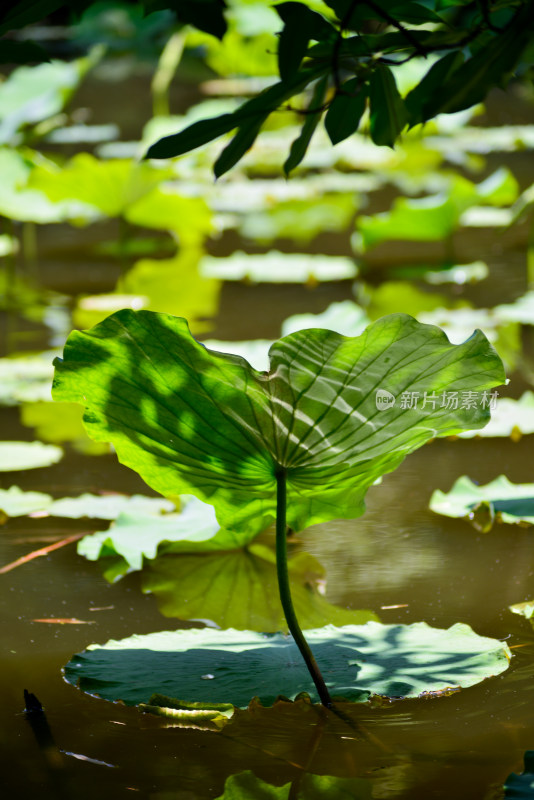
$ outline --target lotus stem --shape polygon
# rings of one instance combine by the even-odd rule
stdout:
[[[291,597],[287,558],[286,492],[286,470],[281,468],[276,472],[277,490],[276,536],[276,557],[277,571],[280,599],[289,630],[297,645],[315,685],[322,704],[328,708],[332,708],[333,704],[327,688],[314,656],[302,632],[296,616]]]

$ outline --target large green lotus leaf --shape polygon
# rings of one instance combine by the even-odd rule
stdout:
[[[252,255],[239,251],[226,258],[207,256],[201,261],[200,274],[207,278],[217,278],[221,280],[247,280],[252,282],[283,283],[311,283],[327,281],[349,280],[356,277],[358,271],[353,259],[346,257],[308,254],[282,253],[274,250],[266,254]]]
[[[34,169],[30,177],[30,187],[44,193],[53,202],[76,200],[94,208],[103,217],[113,217],[122,215],[144,197],[157,187],[160,182],[171,175],[170,168],[158,168],[147,162],[138,163],[129,159],[113,159],[102,161],[87,153],[78,153],[62,168],[49,163]]]
[[[119,641],[113,640],[102,646],[96,644],[71,659],[65,669],[66,679],[83,690],[109,700],[135,704],[147,702],[154,692],[183,700],[203,702],[228,702],[245,709],[254,696],[265,705],[272,704],[280,694],[292,699],[305,690],[316,703],[318,698],[316,689],[293,639],[282,634],[263,634],[250,631],[218,630],[207,628],[160,632],[146,635],[135,635]],[[505,642],[476,635],[468,625],[457,623],[447,630],[435,629],[422,622],[406,626],[369,622],[365,625],[351,625],[338,628],[330,626],[304,631],[332,696],[358,702],[365,701],[373,694],[390,697],[417,697],[425,692],[441,692],[449,688],[468,687],[508,669],[510,653]]]
[[[0,472],[6,472],[44,467],[57,463],[63,456],[63,450],[58,446],[44,444],[38,441],[30,442],[8,441],[4,442],[0,442]]]
[[[161,613],[167,617],[208,620],[223,628],[247,629],[266,632],[287,631],[287,624],[279,598],[275,553],[267,545],[253,543],[247,547],[232,551],[160,557],[146,565],[142,575],[142,590],[155,595]],[[293,604],[302,627],[319,627],[329,623],[337,625],[359,624],[378,619],[371,610],[348,610],[331,604],[318,592],[324,578],[324,570],[316,559],[308,553],[301,552],[290,558],[288,564]]]
[[[185,320],[161,314],[123,310],[87,332],[73,332],[66,343],[63,360],[57,359],[54,398],[61,401],[78,401],[86,407],[84,419],[88,434],[98,441],[112,441],[121,462],[136,469],[148,484],[167,497],[189,492],[214,505],[220,525],[239,533],[257,533],[267,527],[275,516],[276,472],[280,467],[287,471],[288,525],[297,530],[331,518],[354,517],[363,513],[365,491],[378,477],[396,468],[407,454],[434,437],[450,435],[486,424],[490,410],[476,402],[469,407],[449,408],[438,400],[446,390],[479,392],[504,381],[501,361],[480,331],[462,345],[451,345],[442,331],[401,314],[383,318],[367,328],[360,337],[347,338],[328,330],[314,329],[291,334],[275,343],[270,350],[271,368],[269,373],[257,373],[243,358],[209,351],[191,337]],[[402,393],[423,399],[425,391],[433,399],[406,409]]]
[[[479,486],[472,482],[467,476],[463,476],[455,482],[450,492],[446,493],[436,490],[432,495],[429,505],[430,509],[437,513],[450,517],[459,518],[465,518],[471,521],[477,522],[477,512],[482,507],[486,508],[490,520],[497,516],[499,520],[505,523],[523,523],[534,524],[534,484],[515,484],[509,481],[506,476],[502,475],[484,486]],[[490,525],[484,529],[489,530]]]
[[[240,547],[254,536],[249,536],[246,540],[229,530],[221,529],[216,519],[213,507],[194,498],[181,496],[181,512],[156,516],[145,508],[144,512],[135,512],[133,508],[120,513],[114,525],[107,531],[98,532],[85,537],[78,543],[78,553],[91,560],[109,556],[121,556],[126,565],[126,571],[138,570],[142,568],[144,558],[154,559],[160,547],[164,552],[209,552],[225,550]]]
[[[458,434],[463,438],[471,438],[475,436],[490,437],[509,437],[516,442],[522,435],[534,433],[534,393],[527,391],[517,400],[506,398],[497,398],[490,422],[484,430],[469,430]]]
[[[226,780],[223,793],[216,800],[368,800],[372,799],[372,785],[368,780],[361,778],[344,778],[306,773],[293,782],[278,786],[267,783],[254,775],[250,770],[229,776]]]
[[[522,774],[511,773],[505,781],[504,786],[505,791],[504,800],[533,800],[534,796],[534,751],[526,751],[524,755],[524,770]]]
[[[67,403],[57,405],[50,402],[43,401],[35,403],[23,403],[20,412],[21,422],[24,426],[34,428],[34,433],[39,440],[50,443],[59,444],[69,441],[77,451],[89,455],[97,455],[108,453],[110,449],[106,443],[92,441],[87,435],[83,426],[81,409],[77,404]]]
[[[451,309],[442,307],[429,311],[423,311],[417,314],[419,321],[428,324],[437,325],[444,330],[451,342],[462,343],[474,328],[480,328],[494,346],[508,369],[513,370],[516,366],[521,349],[521,337],[518,323],[501,321],[492,309],[473,308],[455,308]]]

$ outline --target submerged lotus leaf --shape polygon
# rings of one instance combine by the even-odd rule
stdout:
[[[204,628],[161,632],[108,641],[103,647],[95,644],[71,659],[65,669],[66,679],[87,692],[112,701],[120,700],[131,705],[147,702],[155,692],[183,700],[203,702],[229,702],[244,709],[255,696],[265,705],[271,705],[280,694],[293,700],[302,692],[307,692],[314,703],[318,701],[317,691],[293,639],[284,635]],[[497,640],[479,636],[467,625],[458,623],[447,630],[435,629],[422,622],[409,625],[384,625],[373,621],[361,626],[353,625],[337,628],[332,625],[304,632],[332,696],[363,703],[373,694],[390,697],[417,697],[425,692],[441,692],[451,688],[468,687],[508,669],[510,654],[507,645]]]
[[[165,552],[195,552],[218,551],[240,547],[247,541],[230,531],[221,529],[216,519],[213,507],[192,497],[181,497],[182,510],[178,513],[174,513],[157,516],[139,512],[121,513],[109,530],[95,533],[85,537],[78,543],[78,553],[91,560],[109,556],[120,556],[127,564],[126,571],[138,570],[142,568],[144,558],[154,559],[161,545],[165,544]]]
[[[534,751],[526,751],[524,755],[524,770],[522,774],[511,773],[507,778],[504,784],[505,793],[504,800],[534,800]]]
[[[167,617],[208,620],[223,628],[246,629],[265,632],[288,631],[279,596],[274,551],[266,545],[253,543],[245,548],[224,552],[202,552],[160,557],[146,565],[141,578],[143,592],[155,594],[161,613]],[[289,558],[288,566],[293,604],[301,625],[312,628],[331,623],[337,625],[362,624],[378,617],[370,610],[349,610],[331,604],[319,593],[318,588],[324,577],[324,570],[316,559],[308,553],[301,552]]]
[[[442,331],[399,313],[371,324],[360,337],[347,338],[328,330],[314,329],[291,334],[275,343],[270,350],[271,367],[268,373],[257,372],[243,358],[209,351],[191,337],[185,320],[161,314],[123,310],[87,332],[73,332],[65,345],[64,360],[56,359],[55,400],[78,401],[86,407],[84,422],[89,435],[98,441],[112,441],[121,462],[136,469],[147,483],[167,497],[189,492],[214,505],[220,526],[249,535],[265,529],[275,516],[277,470],[286,470],[288,493],[288,525],[296,530],[334,518],[355,517],[363,513],[365,490],[382,475],[395,469],[406,456],[430,439],[485,425],[490,411],[480,401],[457,409],[442,401],[446,391],[471,392],[470,396],[504,381],[502,363],[480,331],[462,345],[451,345]],[[406,396],[422,399],[408,408],[402,399]]]
[[[247,280],[256,283],[308,283],[328,281],[350,280],[355,278],[358,271],[354,260],[348,257],[311,254],[285,253],[274,251],[264,254],[251,255],[240,251],[224,259],[210,256],[205,256],[201,263],[200,272],[206,278],[217,278],[221,280],[232,281]]]
[[[463,476],[455,482],[450,492],[446,493],[437,490],[433,493],[429,505],[430,509],[437,513],[450,517],[459,518],[465,518],[477,524],[477,511],[482,506],[488,506],[488,519],[492,520],[496,514],[499,520],[505,523],[523,523],[534,524],[534,484],[515,484],[509,481],[506,476],[502,475],[484,486],[479,486],[472,482],[467,476]]]
[[[518,441],[522,435],[534,433],[534,392],[527,391],[517,400],[506,398],[495,398],[491,419],[484,430],[469,430],[458,434],[463,438],[471,438],[475,436],[490,437],[509,437],[514,441]]]
[[[63,450],[59,447],[52,445],[47,445],[37,441],[31,442],[7,441],[5,442],[0,442],[0,472],[8,472],[18,470],[23,470],[49,466],[58,462],[63,456]]]
[[[288,800],[292,799],[297,800],[372,800],[372,783],[364,778],[343,778],[305,773],[293,782],[278,786],[267,783],[254,775],[252,771],[245,771],[240,773],[229,776],[226,780],[223,793],[215,800]]]

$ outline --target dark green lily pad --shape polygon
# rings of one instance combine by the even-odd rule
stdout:
[[[249,631],[217,630],[207,628],[159,632],[91,646],[71,659],[65,669],[65,678],[86,692],[114,701],[120,700],[130,705],[146,703],[155,692],[182,699],[203,702],[230,702],[237,707],[246,708],[254,696],[265,705],[271,705],[280,694],[292,699],[306,691],[314,703],[318,700],[317,692],[292,637],[279,634],[262,634]],[[476,635],[466,624],[457,623],[447,630],[434,629],[422,622],[406,626],[370,622],[363,626],[327,627],[304,631],[332,696],[363,703],[373,694],[391,697],[416,697],[425,693],[470,686],[507,669],[510,656],[506,643]]]
[[[524,771],[520,774],[511,773],[506,780],[504,784],[505,793],[504,800],[533,800],[534,796],[534,751],[526,751],[524,757]]]

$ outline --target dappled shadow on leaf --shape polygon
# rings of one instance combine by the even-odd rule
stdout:
[[[254,696],[264,704],[272,704],[279,695],[292,699],[305,690],[316,703],[316,690],[293,640],[280,634],[258,634],[250,631],[191,629],[162,632],[111,642],[102,647],[96,646],[73,657],[64,671],[68,681],[79,685],[83,690],[110,700],[121,700],[128,704],[146,703],[154,691],[181,700],[207,702],[229,702],[238,707],[246,707]],[[508,648],[499,641],[477,636],[467,625],[457,624],[445,631],[431,628],[423,622],[410,625],[383,625],[371,622],[364,626],[326,627],[305,632],[332,696],[360,702],[375,694],[391,697],[416,697],[425,692],[433,692],[459,686],[466,687],[505,670],[509,662]]]

